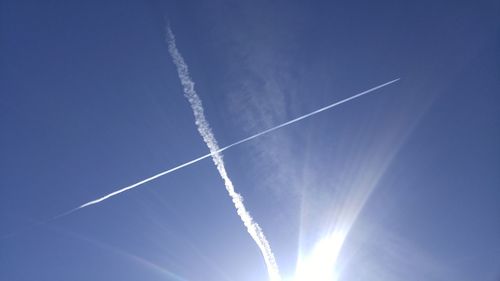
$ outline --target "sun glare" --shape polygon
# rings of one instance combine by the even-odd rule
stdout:
[[[345,239],[345,233],[336,231],[317,242],[312,251],[307,257],[303,258],[301,257],[297,265],[296,273],[292,281],[329,281],[336,280],[335,265],[339,254]]]

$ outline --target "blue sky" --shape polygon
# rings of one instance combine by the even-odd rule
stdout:
[[[227,172],[253,217],[262,228],[270,244],[285,281],[302,281],[296,269],[323,263],[322,250],[335,262],[324,264],[341,281],[370,280],[498,280],[500,273],[500,84],[500,3],[493,1],[254,1],[7,1],[0,1],[0,160],[0,280],[224,280],[251,281],[268,279],[263,258],[237,215],[212,161],[204,160],[135,189],[41,226],[31,226],[130,184],[209,152],[198,132],[166,43],[166,25],[170,23],[216,139],[222,146],[398,77],[402,80],[379,91],[223,152]],[[335,241],[332,248],[319,241]]]

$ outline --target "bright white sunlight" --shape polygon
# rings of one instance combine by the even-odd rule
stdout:
[[[317,242],[310,254],[305,257],[300,258],[297,265],[297,270],[292,280],[293,281],[309,281],[313,280],[318,281],[327,281],[336,280],[336,274],[335,267],[337,259],[345,239],[346,233],[339,231],[333,233]]]

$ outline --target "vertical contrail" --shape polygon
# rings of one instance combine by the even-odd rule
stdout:
[[[280,281],[281,279],[276,261],[269,244],[261,228],[253,219],[250,214],[246,209],[243,203],[242,196],[236,192],[234,186],[227,173],[218,144],[204,114],[202,103],[194,88],[194,83],[190,77],[187,65],[176,46],[175,37],[170,27],[167,27],[167,40],[169,52],[177,69],[179,78],[183,87],[185,97],[187,98],[192,108],[197,128],[199,132],[210,151],[214,163],[220,175],[224,181],[225,187],[234,204],[237,212],[246,227],[248,232],[259,248],[264,258],[267,268],[269,277],[271,281]]]

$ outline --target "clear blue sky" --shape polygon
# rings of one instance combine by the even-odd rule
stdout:
[[[204,160],[131,191],[42,226],[31,226],[127,185],[209,152],[199,135],[165,42],[167,22],[171,25],[216,138],[222,146],[387,81],[400,77],[402,81],[369,95],[224,152],[228,173],[256,221],[261,225],[271,245],[285,281],[294,281],[297,264],[313,256],[318,241],[340,231],[346,235],[333,268],[340,281],[370,280],[377,281],[419,280],[497,281],[500,276],[500,11],[499,1],[137,1],[2,1],[0,10],[0,279],[12,281],[45,280],[128,280],[244,281],[267,280],[267,272],[261,255],[239,219],[211,160]]]

